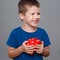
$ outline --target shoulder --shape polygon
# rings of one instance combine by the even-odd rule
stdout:
[[[40,27],[38,27],[38,31],[45,32],[46,32],[45,29],[44,29]]]
[[[47,32],[44,28],[38,27],[38,34],[39,32],[44,35],[45,34],[49,34]]]
[[[18,27],[14,28],[11,32],[12,33],[15,34],[13,33],[17,33],[22,29],[20,27]]]

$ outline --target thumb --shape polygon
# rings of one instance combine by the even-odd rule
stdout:
[[[27,45],[25,44],[29,41],[25,41],[24,40],[23,45]]]

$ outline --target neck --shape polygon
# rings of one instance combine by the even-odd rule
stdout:
[[[24,30],[28,32],[33,32],[37,30],[37,27],[32,27],[27,25],[23,25],[22,28]]]

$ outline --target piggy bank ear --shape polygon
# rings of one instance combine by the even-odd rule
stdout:
[[[33,40],[31,39],[31,38],[27,40],[29,41]]]
[[[35,38],[34,36],[33,40],[37,40],[36,36]]]

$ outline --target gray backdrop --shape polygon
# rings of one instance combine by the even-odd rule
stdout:
[[[49,57],[43,59],[46,60],[59,60],[60,58],[60,46],[59,48],[60,42],[60,26],[59,28],[60,22],[60,0],[39,0],[41,4],[41,20],[39,26],[40,27],[44,28],[47,32],[49,35],[51,42],[51,47],[50,45],[51,51],[51,53]],[[10,60],[8,57],[7,53],[7,49],[8,45],[7,47],[6,42],[10,33],[15,27],[20,26],[21,26],[22,23],[19,19],[18,15],[18,11],[17,4],[19,0],[0,0],[0,60]]]

